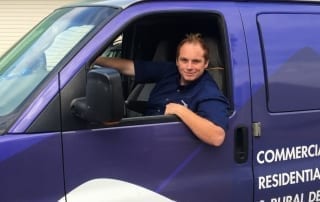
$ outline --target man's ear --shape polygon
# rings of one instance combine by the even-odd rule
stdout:
[[[209,62],[209,60],[207,60],[205,65],[205,69],[208,68]]]

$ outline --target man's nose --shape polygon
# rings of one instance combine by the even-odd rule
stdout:
[[[192,69],[192,62],[190,61],[188,61],[187,66],[188,69]]]

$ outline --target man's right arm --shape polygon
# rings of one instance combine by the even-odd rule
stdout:
[[[134,76],[135,74],[134,66],[134,62],[131,60],[119,58],[100,57],[98,57],[95,62],[97,65],[105,67],[110,67],[118,70],[123,74],[130,76]]]

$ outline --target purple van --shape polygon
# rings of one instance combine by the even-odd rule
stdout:
[[[151,1],[106,0],[101,1],[71,5],[56,10],[42,21],[3,56],[0,61],[0,201],[40,201],[158,201],[203,202],[207,201],[230,202],[320,202],[320,99],[320,16],[320,4],[314,1]],[[211,50],[209,71],[232,106],[229,115],[229,126],[224,144],[219,147],[210,146],[197,139],[181,120],[174,116],[142,116],[140,109],[147,100],[153,84],[135,86],[134,79],[120,74],[115,70],[97,67],[92,64],[98,56],[120,57],[138,60],[175,61],[175,47],[184,35],[191,32],[199,32],[205,37]],[[116,124],[104,126],[98,120],[122,120]]]

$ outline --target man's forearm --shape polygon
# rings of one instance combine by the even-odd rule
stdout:
[[[214,146],[220,146],[223,142],[225,138],[225,133],[223,129],[210,121],[198,115],[192,111],[185,107],[181,105],[173,103],[169,103],[171,104],[168,104],[166,110],[166,114],[174,114],[178,116],[192,131],[198,138],[207,143]]]
[[[119,58],[98,57],[95,62],[95,64],[105,67],[109,67],[114,68],[118,70],[123,74],[130,76],[134,76],[135,75],[134,68],[134,64],[132,60],[131,60]]]

